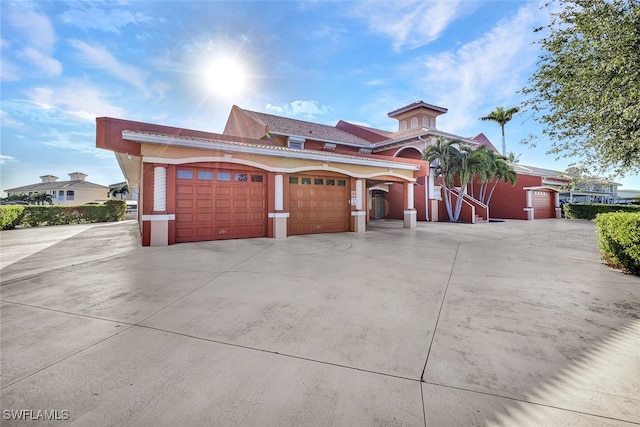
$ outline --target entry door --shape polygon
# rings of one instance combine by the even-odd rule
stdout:
[[[375,192],[373,196],[374,210],[374,217],[375,219],[379,219],[384,218],[384,194],[380,192]]]

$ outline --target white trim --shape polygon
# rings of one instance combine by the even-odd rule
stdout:
[[[551,187],[547,186],[532,186],[528,187],[523,187],[523,190],[529,191],[530,190],[536,190],[541,191],[546,190],[555,192],[559,192],[560,191],[556,188]]]
[[[404,215],[417,215],[417,210],[406,210],[402,213],[404,213]]]
[[[398,157],[398,156],[399,153],[405,150],[410,149],[414,149],[417,151],[422,155],[424,151],[424,150],[416,146],[417,145],[409,144],[411,145],[406,145],[399,148],[392,156],[393,157]],[[399,158],[403,158],[401,157],[399,157]]]
[[[175,220],[175,214],[169,214],[155,215],[151,214],[153,215],[142,215],[142,220],[145,221],[160,221]]]
[[[278,212],[276,213],[268,213],[268,218],[287,218],[291,215],[288,213],[284,213]]]
[[[364,216],[366,215],[366,211],[352,211],[351,214],[351,216]]]
[[[275,199],[274,204],[275,210],[279,211],[283,210],[284,203],[283,179],[283,175],[277,174],[275,177],[274,187],[275,193]]]
[[[359,165],[395,168],[406,170],[420,170],[420,166],[397,162],[377,159],[365,158],[349,155],[310,150],[291,149],[286,147],[252,144],[203,138],[195,138],[177,137],[158,134],[122,130],[122,139],[130,141],[160,145],[169,145],[210,150],[219,150],[229,152],[236,152],[289,158],[293,158]]]
[[[304,166],[287,168],[275,167],[249,160],[233,158],[228,158],[220,156],[209,156],[182,158],[177,159],[160,157],[146,156],[142,158],[144,163],[160,163],[178,165],[192,163],[210,162],[214,163],[219,162],[223,162],[251,166],[271,172],[278,173],[297,173],[309,171],[330,171],[356,178],[374,178],[378,176],[392,176],[408,182],[415,182],[416,178],[411,178],[391,171],[367,173],[354,173],[348,170],[328,165],[328,163],[316,166]]]

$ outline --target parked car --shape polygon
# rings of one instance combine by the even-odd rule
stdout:
[[[137,207],[138,209],[137,202],[138,201],[132,201],[128,200],[126,203],[126,213],[128,214],[133,213],[137,213]]]

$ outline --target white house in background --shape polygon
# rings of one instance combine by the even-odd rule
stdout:
[[[39,183],[4,190],[9,196],[22,194],[31,195],[42,192],[50,194],[53,203],[61,205],[80,205],[91,202],[98,201],[103,201],[107,199],[109,188],[105,186],[86,181],[87,174],[79,172],[69,173],[70,180],[64,181],[58,181],[58,177],[51,175],[46,175],[40,176],[41,182]]]

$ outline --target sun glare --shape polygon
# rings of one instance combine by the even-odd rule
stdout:
[[[247,77],[245,69],[241,63],[232,58],[219,58],[211,63],[206,72],[206,77],[208,89],[214,94],[220,96],[230,98],[239,96],[244,90],[247,84]]]

